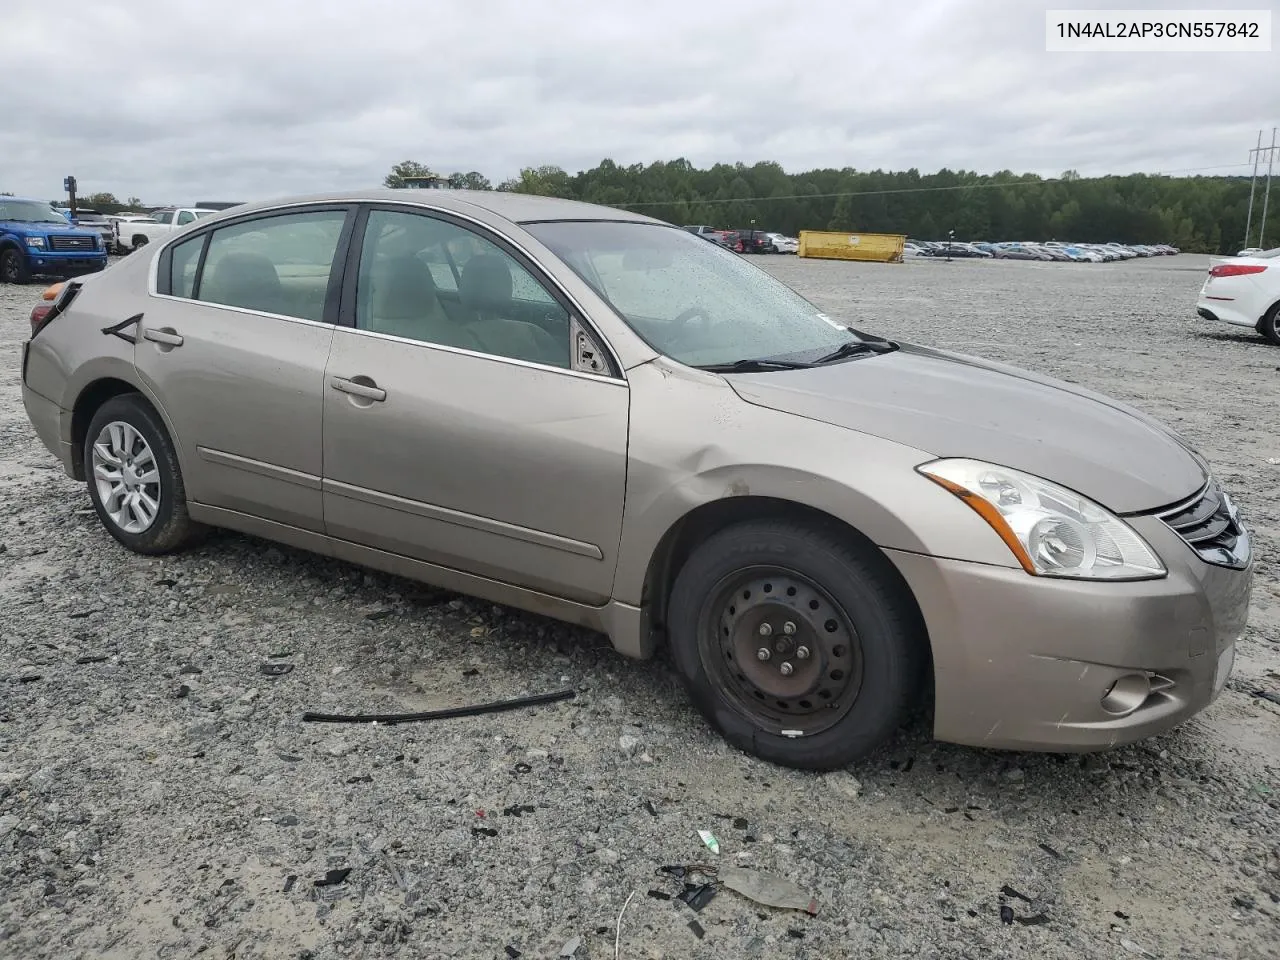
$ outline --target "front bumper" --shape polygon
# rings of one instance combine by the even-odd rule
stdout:
[[[98,272],[106,268],[108,255],[106,251],[87,253],[64,254],[56,252],[29,250],[27,258],[30,270],[33,275],[69,278]]]
[[[906,579],[921,608],[930,635],[935,675],[935,737],[956,743],[1019,750],[1090,751],[1135,741],[1172,729],[1209,705],[1220,693],[1230,671],[1235,645],[1246,625],[1254,566],[1233,570],[1204,563],[1167,525],[1152,516],[1128,520],[1157,551],[1170,571],[1164,579],[1132,582],[1086,582],[1029,576],[1024,570],[886,551]],[[1125,716],[1104,709],[1103,701],[1118,679],[1149,674],[1154,691]]]

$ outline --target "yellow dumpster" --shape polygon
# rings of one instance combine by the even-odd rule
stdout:
[[[902,262],[905,235],[872,234],[866,233],[847,233],[801,230],[799,237],[798,257],[886,262]]]

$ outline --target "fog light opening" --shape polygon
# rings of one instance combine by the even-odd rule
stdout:
[[[1102,710],[1117,717],[1123,717],[1132,713],[1142,706],[1152,691],[1150,675],[1146,673],[1132,673],[1120,676],[1101,699]]]

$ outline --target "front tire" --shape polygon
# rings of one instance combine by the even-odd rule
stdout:
[[[1280,303],[1276,303],[1262,318],[1257,325],[1257,331],[1271,343],[1280,346]]]
[[[917,699],[925,643],[923,626],[906,590],[874,547],[863,547],[812,526],[773,519],[740,524],[717,533],[698,546],[678,573],[667,612],[673,659],[694,704],[731,744],[766,761],[799,769],[830,770],[860,760],[885,742],[901,724]]]
[[[30,271],[25,256],[18,250],[10,248],[0,251],[0,282],[12,284],[26,284],[30,279]]]
[[[150,240],[144,235],[138,235],[132,238],[132,246],[129,252],[135,252],[146,246]]]
[[[106,401],[93,416],[85,436],[83,452],[88,493],[101,523],[118,542],[134,552],[147,555],[167,554],[195,541],[205,530],[188,517],[183,479],[174,447],[158,414],[139,394],[125,394]]]

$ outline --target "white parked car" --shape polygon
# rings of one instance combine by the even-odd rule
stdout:
[[[1249,247],[1240,251],[1235,255],[1238,257],[1251,257],[1264,252],[1262,248],[1254,247]]]
[[[111,251],[117,254],[126,254],[135,249],[134,239],[142,234],[135,232],[139,224],[159,224],[158,220],[149,215],[129,213],[109,216],[108,220],[112,223],[112,234]]]
[[[1252,328],[1274,344],[1280,345],[1280,247],[1245,257],[1226,258],[1211,262],[1209,273],[1201,289],[1197,304],[1197,314],[1204,319]]]
[[[798,238],[789,237],[779,233],[770,232],[765,235],[772,244],[774,253],[783,254],[797,254],[799,243]]]
[[[164,208],[151,212],[149,222],[136,221],[126,230],[122,228],[121,239],[127,246],[129,250],[135,250],[150,243],[166,238],[173,232],[184,228],[199,219],[217,212],[211,209],[195,208]]]

